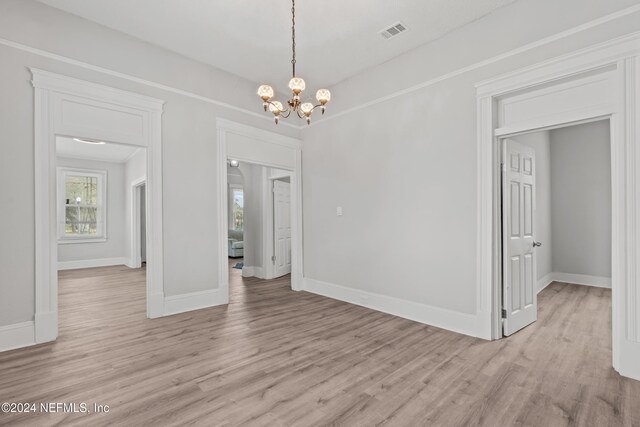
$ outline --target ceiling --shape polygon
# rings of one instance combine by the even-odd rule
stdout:
[[[71,138],[63,137],[56,137],[56,155],[60,157],[66,157],[117,163],[123,163],[129,160],[132,155],[142,148],[133,146],[108,143],[102,145],[90,144],[79,142]]]
[[[267,83],[277,87],[286,87],[291,73],[291,2],[286,0],[37,0],[43,3],[63,10],[248,79],[257,83]],[[402,53],[440,37],[457,28],[473,21],[515,0],[307,0],[296,3],[297,74],[306,79],[308,88],[328,87],[371,67],[385,62]],[[386,40],[378,33],[399,21],[410,29],[393,38]]]

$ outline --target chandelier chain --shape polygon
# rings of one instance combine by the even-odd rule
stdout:
[[[296,77],[296,69],[295,71],[296,63],[296,51],[295,28],[295,0],[292,0],[292,10],[291,8],[292,16],[292,61],[291,59],[292,67],[292,73],[293,73],[292,77]]]

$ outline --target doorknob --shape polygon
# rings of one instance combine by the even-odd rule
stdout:
[[[535,242],[534,240],[533,245],[533,247],[538,247],[542,246],[542,243],[540,242]]]

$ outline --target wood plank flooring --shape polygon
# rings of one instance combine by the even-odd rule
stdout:
[[[0,414],[0,425],[104,425],[303,426],[326,425],[366,426],[379,425],[422,426],[430,425],[640,426],[640,382],[622,378],[611,367],[611,301],[610,290],[555,283],[539,294],[539,322],[504,340],[487,342],[308,293],[291,291],[288,277],[270,281],[240,278],[240,270],[231,269],[231,302],[228,307],[218,307],[151,320],[145,318],[144,270],[113,267],[60,272],[60,336],[57,342],[0,353],[0,402],[60,402],[110,405],[107,414]]]

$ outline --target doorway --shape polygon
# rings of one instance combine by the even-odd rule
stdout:
[[[291,290],[303,290],[302,215],[302,207],[301,177],[302,167],[301,142],[297,139],[222,119],[217,119],[218,139],[219,190],[218,209],[219,216],[218,229],[221,238],[219,244],[219,291],[225,301],[229,302],[229,217],[229,187],[227,167],[231,161],[247,166],[260,168],[260,173],[253,174],[262,184],[261,197],[252,204],[268,206],[273,202],[273,194],[269,187],[275,180],[289,179],[290,208],[287,212],[290,216],[290,237],[288,243],[290,247]],[[247,185],[249,179],[243,170],[245,215],[244,220],[244,269],[255,266],[252,276],[267,277],[274,272],[272,254],[274,247],[270,239],[263,236],[270,231],[274,232],[272,227],[262,227],[263,232],[254,236],[247,222],[251,201]],[[261,209],[262,214],[258,221],[262,224],[273,224],[273,211],[269,209]],[[252,240],[259,243],[255,248],[257,266],[248,265],[249,246]]]
[[[73,324],[82,324],[82,319],[88,319],[88,312],[92,311],[91,319],[100,318],[105,321],[115,314],[107,300],[103,303],[94,299],[91,295],[103,295],[114,289],[131,297],[126,305],[130,311],[125,314],[122,304],[119,310],[120,315],[145,312],[146,282],[146,205],[145,190],[147,158],[146,148],[85,138],[56,136],[56,197],[57,273],[59,282],[60,318],[62,333]],[[105,312],[94,312],[101,306]]]
[[[609,120],[600,120],[586,123],[521,134],[507,135],[501,139],[502,201],[501,213],[503,253],[502,266],[502,331],[504,336],[508,336],[535,322],[538,316],[537,295],[555,281],[554,292],[568,284],[605,288],[611,288],[612,192],[610,126]],[[609,313],[594,313],[593,317],[602,315],[601,323],[607,323]],[[610,292],[603,292],[601,297],[611,299]]]
[[[639,243],[636,224],[640,219],[640,210],[637,200],[637,171],[640,166],[637,106],[640,99],[640,77],[637,72],[637,43],[620,38],[599,46],[555,59],[477,84],[478,118],[478,241],[477,259],[478,273],[477,302],[478,336],[487,339],[498,339],[502,337],[501,323],[502,265],[500,178],[500,140],[505,136],[605,119],[610,119],[612,199],[611,289],[612,299],[612,366],[622,375],[640,380],[640,365],[636,364],[640,357],[640,306],[637,258]]]
[[[35,198],[35,298],[34,335],[36,344],[55,340],[58,335],[58,261],[56,184],[57,180],[56,161],[56,137],[75,137],[91,141],[109,142],[146,149],[147,181],[146,185],[147,217],[147,242],[146,251],[149,267],[146,272],[146,312],[148,318],[161,317],[164,313],[163,270],[162,265],[162,185],[161,116],[164,102],[153,98],[37,69],[31,68],[35,110],[34,124]]]

